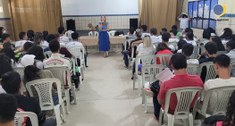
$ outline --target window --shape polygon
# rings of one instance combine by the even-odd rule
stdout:
[[[209,27],[212,27],[214,30],[216,27],[216,15],[215,15],[213,10],[215,6],[216,5],[218,4],[218,0],[200,0],[196,1],[192,1],[188,3],[188,11],[190,18],[191,16],[190,26],[193,28],[205,29]]]

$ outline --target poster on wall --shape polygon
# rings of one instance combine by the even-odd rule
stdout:
[[[215,29],[216,27],[216,18],[215,14],[213,10],[215,5],[219,4],[218,3],[218,0],[199,0],[197,1],[190,1],[188,4],[188,9],[189,15],[191,18],[191,27],[196,28],[203,29],[207,29],[205,28],[211,27]]]

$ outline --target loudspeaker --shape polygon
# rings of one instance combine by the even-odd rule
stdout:
[[[71,20],[67,20],[66,22],[67,30],[77,31],[76,30],[75,20],[69,19]]]
[[[130,25],[129,23],[130,27],[131,29],[132,27],[135,28],[135,31],[138,27],[138,18],[134,18],[130,19]]]

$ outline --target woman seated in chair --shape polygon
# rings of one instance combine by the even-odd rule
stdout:
[[[19,74],[17,72],[11,71],[7,73],[5,73],[2,77],[2,85],[5,91],[9,94],[13,94],[17,101],[18,107],[17,111],[22,112],[32,112],[36,114],[37,114],[40,126],[55,126],[55,119],[53,118],[46,119],[45,114],[41,112],[41,110],[38,102],[36,99],[28,97],[26,97],[20,94],[21,83],[21,79]],[[24,121],[23,125],[26,126],[30,126],[32,125],[30,121],[28,119]]]

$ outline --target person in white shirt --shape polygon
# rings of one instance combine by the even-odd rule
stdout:
[[[59,41],[60,43],[64,43],[66,44],[71,41],[69,39],[64,33],[65,33],[65,28],[63,27],[59,27],[58,30],[59,35],[60,33]]]
[[[139,56],[150,55],[154,53],[154,48],[152,44],[151,39],[150,37],[146,37],[143,39],[143,43],[139,44],[137,48],[137,56]]]
[[[18,64],[17,63],[17,67],[24,68],[30,65],[35,65],[37,68],[42,70],[44,68],[43,63],[42,61],[36,60],[35,59],[35,55],[27,54],[25,54],[20,60]]]
[[[141,35],[142,40],[145,36],[151,36],[150,33],[147,32],[148,28],[147,25],[143,25],[141,26],[142,36]]]
[[[26,33],[27,32],[20,32],[19,34],[19,38],[20,40],[15,42],[15,47],[16,49],[21,48],[23,48],[24,44],[28,41],[28,37]]]
[[[162,42],[161,38],[160,40],[159,37],[157,35],[157,28],[151,28],[150,31],[152,44],[155,44],[153,45],[157,44],[156,45],[158,44]]]
[[[169,44],[170,37],[171,37],[170,33],[166,32],[168,33],[163,33],[162,36],[162,42],[166,44],[171,50],[173,53],[176,49],[173,45]]]
[[[67,59],[62,56],[59,52],[60,46],[60,44],[58,40],[55,39],[51,41],[50,40],[49,47],[52,53],[51,57],[48,59],[43,61],[44,67],[45,68],[56,66],[64,66],[70,69],[71,69],[71,62]]]
[[[194,41],[194,36],[193,32],[189,31],[191,32],[187,32],[186,35],[186,42],[193,45],[193,46],[197,46],[197,44],[195,40]]]
[[[199,63],[198,59],[190,59],[190,57],[193,53],[194,49],[194,46],[191,44],[185,43],[187,44],[184,44],[182,48],[182,52],[187,58],[187,64],[193,64],[198,65]]]
[[[183,13],[184,14],[182,14],[178,16],[178,20],[180,21],[180,29],[183,31],[187,28],[189,27],[189,23],[190,19],[189,16]]]
[[[235,60],[235,40],[231,40],[226,44],[228,51],[229,49],[229,53],[226,54],[233,60]]]
[[[73,40],[70,42],[66,44],[66,47],[69,51],[69,48],[76,46],[81,48],[83,53],[84,53],[85,66],[88,67],[87,64],[87,54],[85,49],[82,43],[80,42],[79,41],[79,34],[76,32],[74,32],[74,34],[73,32],[71,36]]]
[[[219,77],[220,78],[209,80],[204,84],[204,92],[202,93],[206,93],[208,90],[221,87],[234,86],[235,86],[235,78],[231,77],[230,70],[230,59],[227,55],[223,54],[222,55],[218,55],[214,60],[214,67],[216,72]],[[218,95],[217,92],[213,92],[211,97],[210,98],[208,110],[209,114],[210,113],[213,111],[217,98]]]

